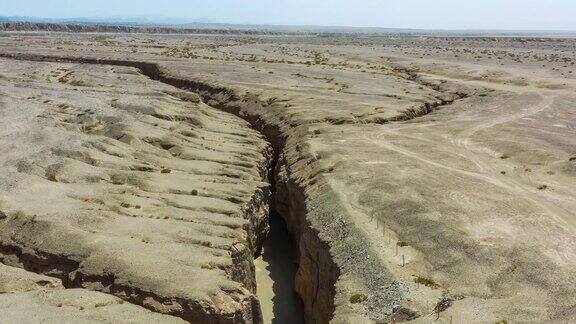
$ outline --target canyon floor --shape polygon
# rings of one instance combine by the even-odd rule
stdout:
[[[576,190],[576,40],[569,38],[292,35],[284,36],[132,34],[110,33],[0,32],[0,322],[48,322],[337,323],[390,322],[443,323],[568,322],[576,320]]]

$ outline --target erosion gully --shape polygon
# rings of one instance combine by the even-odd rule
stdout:
[[[131,67],[139,69],[142,73],[151,79],[200,95],[203,101],[212,107],[231,113],[249,122],[252,128],[261,133],[272,145],[274,152],[274,157],[269,169],[268,180],[271,185],[270,216],[270,232],[264,244],[262,253],[255,261],[257,289],[257,296],[261,305],[264,323],[303,323],[311,319],[317,323],[319,318],[330,319],[332,314],[310,315],[310,309],[305,309],[305,305],[316,304],[316,300],[302,300],[295,290],[295,280],[298,267],[297,261],[299,237],[295,237],[288,229],[285,219],[278,212],[276,208],[276,180],[279,158],[286,141],[286,135],[275,125],[266,124],[259,116],[247,114],[236,104],[229,105],[230,102],[241,102],[236,94],[230,89],[194,80],[178,78],[165,74],[156,63],[123,60],[50,56],[32,54],[12,53],[0,53],[0,57],[19,60],[53,62],[93,64]],[[284,201],[283,204],[296,205],[304,205],[305,202],[289,202]],[[333,311],[333,294],[328,294],[332,296],[331,300],[321,302],[330,305]],[[317,287],[319,283],[315,282],[309,284]]]

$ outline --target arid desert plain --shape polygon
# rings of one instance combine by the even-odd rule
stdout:
[[[300,34],[276,35],[22,32],[0,32],[0,323],[388,323],[392,322],[449,323],[575,322],[576,310],[576,38],[530,37]]]

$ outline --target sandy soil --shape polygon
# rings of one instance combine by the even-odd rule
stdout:
[[[306,322],[371,322],[412,321],[420,322],[575,321],[576,290],[569,284],[576,278],[575,231],[576,189],[575,40],[534,38],[376,37],[267,37],[166,35],[10,33],[0,38],[1,53],[45,55],[79,60],[83,58],[155,63],[161,73],[148,75],[198,93],[208,105],[234,114],[252,123],[244,131],[254,135],[256,162],[267,159],[255,129],[268,138],[279,161],[276,167],[276,206],[295,240],[298,268],[294,285],[303,302]],[[276,303],[274,287],[291,280],[275,280],[271,269],[276,256],[268,256],[266,245],[263,259],[257,262],[258,293],[266,322],[286,311],[293,303]],[[11,74],[17,66],[28,64],[11,61],[0,70],[0,80],[6,87],[24,83],[32,72],[25,69]],[[50,63],[49,82],[74,83],[76,75]],[[25,94],[22,100],[35,101],[34,94]],[[32,198],[23,194],[19,206]],[[28,124],[13,117],[14,125]],[[4,164],[17,165],[15,157]],[[8,135],[20,138],[14,129]],[[289,266],[290,257],[280,261]],[[242,190],[253,192],[257,185]],[[46,201],[46,196],[38,196],[37,201]],[[70,86],[84,89],[82,83]],[[142,81],[147,88],[153,81]]]
[[[268,185],[265,181],[269,157],[269,145],[241,119],[214,109],[202,103],[197,96],[148,79],[135,69],[119,67],[1,60],[0,100],[2,169],[1,208],[4,216],[0,225],[0,248],[4,263],[59,277],[68,286],[107,292],[159,312],[180,316],[191,321],[203,321],[212,316],[229,320],[259,316],[259,309],[252,316],[255,288],[253,257],[259,250],[267,231]]]
[[[106,294],[80,289],[65,289],[60,281],[54,278],[40,275],[17,268],[9,267],[0,263],[0,323],[111,323],[184,323],[186,322],[175,317],[157,314],[143,308],[127,303],[120,299]]]

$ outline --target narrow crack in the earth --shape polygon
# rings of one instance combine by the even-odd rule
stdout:
[[[270,210],[272,214],[278,209],[286,208],[280,205],[296,205],[298,210],[305,209],[305,201],[288,201],[294,197],[285,194],[280,198],[275,194],[278,187],[277,178],[280,172],[287,172],[283,165],[288,162],[283,160],[281,156],[286,144],[285,134],[276,126],[268,124],[257,116],[241,113],[241,108],[236,104],[241,100],[232,90],[222,87],[188,79],[177,78],[163,73],[159,66],[154,63],[120,60],[48,56],[24,54],[11,54],[1,53],[0,57],[22,60],[50,62],[77,63],[124,66],[136,68],[149,78],[175,87],[198,94],[204,102],[210,106],[233,114],[247,121],[253,129],[262,134],[272,146],[273,152],[267,175],[268,180],[271,185]],[[397,121],[404,121],[423,116],[443,107],[470,96],[469,93],[445,91],[436,86],[421,80],[415,72],[405,69],[397,72],[405,74],[407,79],[432,88],[448,96],[429,103],[423,103],[418,107],[408,109],[400,116],[388,119],[378,120],[351,120],[325,121],[334,124],[382,124]],[[67,267],[67,271],[58,274],[64,281],[67,287],[79,286],[82,281],[90,281],[101,282],[110,287],[109,292],[136,304],[145,306],[144,300],[152,294],[151,292],[135,291],[133,287],[124,287],[114,282],[114,278],[81,278],[69,279],[71,273],[76,270]],[[331,259],[327,246],[317,238],[309,239],[324,249],[323,256],[317,255],[311,256],[309,251],[303,250],[298,251],[299,255],[313,264],[312,268],[316,273],[315,286],[317,291],[320,281],[328,281],[323,284],[333,287],[339,272]],[[317,316],[326,320],[331,318],[334,307],[334,292],[322,296],[327,300],[317,301],[318,291],[309,296],[301,296],[311,309],[319,307],[329,312]],[[320,276],[320,259],[324,259],[322,264],[332,264],[334,276]],[[295,242],[300,242],[302,235],[318,235],[313,231],[309,231],[296,233],[291,229]],[[35,272],[46,273],[37,267],[38,259],[25,268]],[[246,284],[246,279],[232,274],[232,279]],[[258,255],[264,241],[260,239],[255,250]],[[294,262],[289,254],[281,257],[288,260],[288,263]],[[298,305],[288,306],[288,309],[299,309]],[[238,256],[233,260],[246,259]],[[166,299],[167,304],[175,301]],[[274,304],[274,309],[278,310],[278,305]],[[293,302],[299,303],[296,297]],[[283,303],[277,300],[273,303]],[[299,249],[306,248],[299,245]],[[291,278],[287,282],[294,282]],[[249,289],[251,284],[246,285]]]
[[[28,55],[15,55],[1,53],[0,57],[28,61],[79,63],[133,67],[138,69],[149,78],[181,89],[199,94],[202,101],[209,101],[211,107],[229,112],[248,121],[252,128],[262,134],[272,144],[273,152],[267,174],[263,175],[269,181],[271,190],[269,200],[270,204],[276,202],[275,195],[277,165],[279,158],[279,154],[284,144],[277,135],[271,138],[270,127],[257,120],[243,116],[230,107],[226,106],[225,101],[215,102],[207,93],[226,93],[225,97],[232,100],[237,99],[232,92],[224,88],[217,87],[189,80],[173,78],[164,75],[156,64],[143,62],[59,57]],[[152,292],[135,289],[135,287],[118,284],[113,275],[101,276],[83,276],[78,270],[80,263],[63,256],[40,253],[25,253],[22,248],[11,246],[0,246],[0,252],[4,255],[14,258],[10,263],[21,265],[24,269],[36,273],[49,275],[61,279],[65,288],[83,288],[82,283],[87,282],[99,283],[103,287],[108,287],[106,292],[120,297],[131,303],[147,307],[145,300],[149,298],[168,304],[175,303],[173,299],[163,300]],[[294,296],[296,292],[285,289],[279,289],[275,287],[294,282],[294,278],[282,278],[275,274],[270,274],[275,277],[273,285],[275,286],[274,293],[279,292],[293,296],[287,296],[288,302],[281,300],[282,296],[274,296],[271,307],[280,314],[274,314],[277,320],[302,321],[301,314],[292,314],[293,311],[302,312],[299,298]],[[289,270],[284,266],[296,262],[289,253],[280,256],[283,260],[279,262],[268,255],[270,263],[267,268],[282,272],[284,276],[295,276],[295,269]],[[275,233],[284,236],[289,235],[284,222],[279,220],[275,206],[271,205],[270,212]],[[266,239],[270,254],[288,251],[284,249],[279,249],[273,238],[259,238],[254,249],[258,256]],[[237,255],[248,250],[234,250],[231,258],[237,262],[241,262],[247,258]],[[231,278],[246,285],[246,280],[233,272]],[[184,319],[198,317],[193,314],[180,314]],[[200,308],[192,308],[188,312],[199,312]],[[257,289],[251,284],[247,284],[247,288]],[[279,269],[278,264],[284,264],[283,269]],[[260,307],[259,301],[256,302],[255,307]],[[261,313],[260,308],[254,313]],[[280,134],[276,130],[275,135]],[[185,304],[183,299],[180,303]]]

